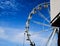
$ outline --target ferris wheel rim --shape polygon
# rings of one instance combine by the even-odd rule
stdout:
[[[30,21],[32,18],[33,10],[35,9],[40,5],[46,4],[44,3],[42,3],[33,8],[31,12],[29,14],[28,18],[26,22],[26,28],[30,29],[29,28],[29,25]],[[46,3],[50,4],[49,2]],[[46,18],[46,20],[47,20],[47,19]]]
[[[36,8],[40,5],[44,5],[46,3],[49,5],[51,4],[49,2],[45,2],[45,3],[42,3],[33,8],[31,12],[29,13],[28,18],[26,22],[26,27],[24,28],[26,28],[25,32],[27,33],[28,38],[30,37],[29,30],[30,25],[29,27],[30,24],[30,20],[32,19],[32,14],[34,14],[33,10],[34,12],[34,8],[36,11]],[[49,21],[46,19],[45,19],[45,20]],[[43,17],[45,18],[44,15]],[[49,13],[50,15],[50,12]],[[51,24],[50,25],[51,27]],[[53,30],[53,27],[52,28]],[[30,40],[31,39],[29,39],[29,40]]]

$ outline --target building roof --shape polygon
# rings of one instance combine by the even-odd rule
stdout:
[[[55,18],[51,21],[52,26],[59,27],[60,27],[60,11]]]

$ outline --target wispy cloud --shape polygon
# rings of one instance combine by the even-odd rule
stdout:
[[[8,0],[4,1],[1,1],[0,4],[0,8],[5,9],[9,8],[13,8],[15,10],[19,10],[18,7],[22,7],[20,8],[25,7],[24,5],[20,3],[18,4],[19,3],[14,0],[6,1]],[[21,6],[18,6],[19,5]]]
[[[0,38],[7,40],[14,42],[20,42],[21,43],[24,37],[24,32],[20,31],[20,29],[7,28],[1,27],[0,28]],[[6,31],[7,31],[7,32],[6,33]],[[9,33],[11,34],[8,34]]]
[[[9,37],[5,34],[5,30],[1,27],[0,28],[0,38],[6,39],[7,38]]]
[[[20,29],[13,29],[13,28],[3,28],[3,27],[0,27],[0,38],[10,41],[10,42],[20,43],[20,44],[23,44],[23,39],[24,39],[24,31],[20,31]],[[32,41],[34,41],[36,43],[37,46],[45,46],[48,39],[47,37],[43,37],[42,34],[36,34],[36,35],[33,35],[31,36]],[[53,45],[56,46],[57,45],[57,42],[56,43],[57,39],[55,39],[52,41],[52,45],[51,46],[53,46]],[[15,33],[13,33],[14,35],[12,35],[11,34],[10,35],[6,33],[6,30],[11,30],[7,32],[10,32],[10,31],[15,32]],[[27,43],[25,39],[25,44],[29,44],[29,42]],[[32,34],[33,32],[31,32]],[[19,30],[19,31],[18,30]],[[20,32],[19,31],[20,31]],[[11,36],[10,36],[11,35]]]
[[[16,4],[11,1],[1,1],[0,4],[0,8],[5,9],[10,8],[10,7],[16,10],[17,10]]]

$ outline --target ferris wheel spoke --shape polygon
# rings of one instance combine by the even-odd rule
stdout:
[[[54,30],[53,31],[48,39],[46,46],[50,46],[51,43],[53,38],[54,38],[56,31],[56,29]]]
[[[50,22],[39,10],[38,15],[45,19],[49,24]]]
[[[49,8],[47,9],[49,14],[50,14],[50,12]]]
[[[39,33],[49,32],[47,31],[52,30],[52,28],[49,29],[41,30],[38,32],[32,34],[32,35],[41,34]]]
[[[32,22],[36,24],[43,25],[44,26],[51,27],[51,26],[40,22],[36,21],[33,20]]]

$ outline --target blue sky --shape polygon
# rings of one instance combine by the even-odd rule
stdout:
[[[23,36],[25,29],[25,25],[29,14],[32,10],[33,8],[39,4],[44,2],[44,0],[0,0],[0,46],[23,46],[23,44],[24,34]],[[53,30],[49,30],[50,27],[48,27],[44,26],[44,30],[48,29],[47,30],[49,31],[45,32],[42,32],[38,34],[33,34],[42,30],[43,30],[43,26],[41,25],[36,24],[32,22],[30,24],[30,29],[29,29],[31,34],[32,34],[31,38],[36,44],[36,46],[45,46],[46,43],[48,38],[50,35],[52,31]],[[40,22],[44,23],[49,25],[50,24],[43,19],[44,18],[42,18],[38,16],[33,16],[32,20],[40,21]],[[53,41],[52,42],[51,46],[57,46],[57,34],[56,34]],[[48,15],[48,19],[50,22],[50,18],[49,14],[46,14],[47,12],[47,10],[45,14],[44,9],[45,10],[44,8],[41,12],[43,12],[43,13],[45,16],[46,18]],[[25,41],[25,46],[29,46],[29,42]],[[45,1],[49,2],[51,1],[47,0]],[[44,21],[44,22],[42,21],[44,20]]]

